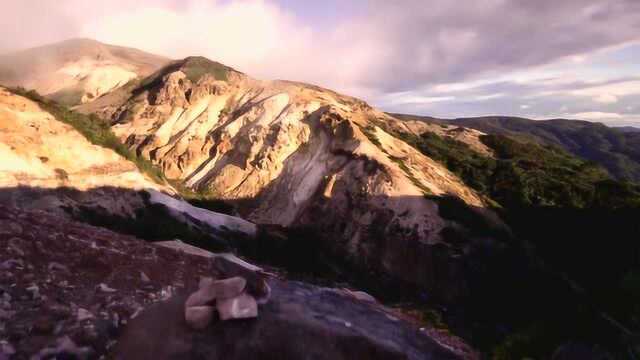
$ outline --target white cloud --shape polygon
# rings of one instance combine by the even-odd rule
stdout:
[[[578,96],[586,96],[601,99],[604,95],[604,99],[612,99],[612,97],[618,97],[637,94],[640,94],[640,80],[633,80],[629,81],[625,81],[608,84],[589,87],[577,90],[571,91],[570,94]]]
[[[597,96],[592,100],[599,103],[608,104],[616,103],[618,102],[618,98],[614,95],[608,94],[602,94],[598,96]]]
[[[520,105],[520,109],[525,110],[530,108],[530,105],[522,104],[524,105]]]
[[[618,113],[606,112],[600,112],[595,111],[591,112],[584,112],[572,114],[568,116],[575,119],[588,120],[609,120],[614,119],[616,120],[625,118],[624,116]]]
[[[594,83],[637,74],[637,69],[625,63],[602,66],[594,62],[603,50],[640,40],[637,18],[640,13],[640,0],[568,0],[560,2],[553,0],[477,0],[461,6],[448,0],[367,1],[325,25],[310,13],[317,4],[310,6],[309,13],[292,13],[277,0],[130,0],[91,1],[81,0],[14,0],[3,2],[0,24],[0,50],[48,43],[75,36],[95,38],[105,42],[135,47],[175,58],[201,54],[259,78],[280,78],[310,82],[367,99],[377,106],[392,106],[395,111],[411,111],[421,103],[451,116],[518,112],[520,104],[535,104],[535,110],[546,115],[569,103],[572,111],[591,113],[621,111],[633,101],[628,95],[640,95],[640,80],[601,85]]]

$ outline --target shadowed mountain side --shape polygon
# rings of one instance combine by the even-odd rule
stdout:
[[[69,187],[49,188],[23,187],[0,188],[0,204],[28,210],[42,210],[63,217],[107,228],[114,231],[152,241],[180,239],[206,249],[221,251],[232,249],[229,241],[252,237],[256,235],[233,229],[232,223],[228,226],[224,225],[225,218],[235,219],[226,215],[209,212],[204,215],[210,217],[195,216],[185,207],[190,205],[178,200],[178,205],[163,203],[164,198],[171,199],[168,195],[164,195],[151,190],[136,190],[113,187],[99,187],[83,191]],[[209,219],[221,224],[216,225]]]
[[[370,274],[377,273],[376,278],[385,278],[384,284],[396,284],[395,288],[425,290],[435,300],[452,302],[468,296],[469,276],[479,277],[479,268],[493,261],[474,258],[476,253],[486,253],[498,257],[500,246],[495,246],[495,238],[506,239],[505,230],[489,223],[479,209],[472,209],[452,198],[448,201],[460,207],[455,213],[450,211],[445,216],[468,216],[467,220],[452,218],[444,231],[442,241],[430,244],[419,241],[415,235],[395,227],[387,210],[381,209],[371,212],[373,221],[364,229],[370,233],[357,244],[347,242],[340,234],[349,231],[347,224],[351,221],[346,212],[333,213],[329,200],[320,198],[300,216],[317,221],[301,221],[287,228],[268,224],[258,225],[257,239],[224,226],[213,227],[186,212],[178,213],[169,206],[154,201],[148,192],[112,187],[102,187],[84,191],[71,188],[46,188],[15,187],[0,189],[0,204],[31,210],[44,210],[72,219],[153,241],[180,239],[202,248],[219,251],[235,249],[254,258],[288,268],[301,274],[352,282],[364,282]],[[429,202],[437,209],[437,203],[422,197],[387,198],[377,197],[370,201],[392,205],[396,203]],[[259,199],[239,199],[234,205],[241,208],[247,204],[259,202]],[[361,215],[354,211],[353,216],[357,219]],[[476,252],[476,247],[485,249]]]
[[[383,199],[390,202],[435,201],[440,214],[451,223],[441,243],[430,245],[418,243],[401,243],[392,238],[377,237],[378,242],[362,243],[361,252],[398,250],[397,261],[404,258],[408,269],[434,280],[434,288],[418,287],[390,274],[374,270],[375,266],[345,251],[346,243],[338,238],[332,238],[324,226],[341,226],[320,219],[314,224],[289,228],[261,225],[256,240],[227,233],[204,233],[199,229],[189,228],[169,217],[162,206],[153,206],[128,218],[111,215],[98,205],[101,199],[118,197],[122,189],[99,189],[85,193],[70,189],[5,188],[0,191],[0,204],[17,204],[34,209],[54,209],[61,204],[51,199],[69,198],[74,206],[61,209],[64,218],[72,218],[154,240],[179,238],[200,247],[217,250],[236,249],[241,254],[257,261],[285,268],[288,277],[332,286],[349,283],[372,294],[386,303],[402,303],[406,306],[444,306],[441,316],[455,333],[463,336],[481,349],[501,342],[505,335],[525,331],[522,336],[534,336],[529,333],[531,324],[556,329],[537,341],[546,341],[541,349],[553,349],[576,337],[590,343],[598,339],[609,346],[626,346],[618,330],[597,314],[603,313],[621,320],[635,297],[625,298],[622,293],[635,294],[618,289],[614,280],[637,266],[637,247],[622,235],[638,236],[624,227],[626,219],[635,213],[619,210],[601,218],[607,223],[590,220],[588,227],[581,223],[580,216],[603,216],[596,211],[551,209],[530,209],[511,221],[518,225],[516,234],[535,247],[536,255],[504,233],[499,247],[489,236],[502,233],[505,229],[496,228],[479,209],[470,208],[458,199],[445,197],[428,200],[423,197]],[[625,246],[615,245],[604,248],[596,246],[609,226],[615,230],[612,237],[627,242]],[[446,302],[438,292],[462,291],[465,296],[458,296],[455,303]],[[549,246],[561,248],[561,257],[548,257]],[[566,212],[575,212],[568,227],[558,225],[568,218]],[[605,267],[600,272],[591,266],[595,261]],[[319,209],[312,208],[305,211],[305,216],[311,216]],[[634,326],[632,320],[621,322],[625,328]],[[617,296],[599,297],[613,290]],[[227,239],[222,245],[216,242],[218,236]],[[540,262],[538,255],[544,255],[548,262]],[[578,291],[571,287],[575,284],[584,288]],[[572,231],[583,227],[578,236]],[[543,222],[554,226],[538,226]],[[596,274],[593,282],[588,279]]]

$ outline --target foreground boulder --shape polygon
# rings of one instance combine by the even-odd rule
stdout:
[[[103,354],[125,358],[169,358],[284,359],[447,359],[472,358],[473,354],[465,345],[452,339],[434,338],[430,333],[400,319],[380,305],[359,300],[341,291],[273,278],[268,281],[271,292],[268,303],[259,305],[258,318],[212,322],[200,331],[186,326],[184,307],[187,297],[197,289],[201,277],[219,277],[211,255],[195,255],[176,248],[155,245],[135,238],[77,222],[47,212],[22,210],[0,206],[0,352],[0,359],[10,355],[17,359],[36,357],[96,358]]]
[[[118,355],[125,359],[138,359],[146,356],[156,359],[190,359],[194,358],[231,359],[442,359],[474,358],[472,354],[465,353],[463,349],[446,348],[425,333],[397,318],[382,307],[356,300],[335,289],[317,287],[298,282],[271,280],[272,298],[267,304],[261,306],[257,319],[214,321],[204,330],[192,330],[184,320],[184,296],[175,297],[169,301],[155,304],[144,311],[126,329],[118,347]]]

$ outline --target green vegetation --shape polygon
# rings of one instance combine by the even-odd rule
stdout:
[[[203,57],[190,57],[185,60],[182,70],[190,81],[197,82],[200,78],[206,74],[210,74],[217,80],[228,81],[228,72],[232,70],[232,69],[222,64],[215,62]]]
[[[640,205],[640,187],[629,183],[612,180],[604,169],[592,162],[582,160],[555,146],[524,143],[502,135],[486,135],[481,137],[481,141],[495,152],[495,159],[481,155],[462,142],[449,138],[444,138],[428,131],[420,136],[386,129],[391,133],[414,147],[426,155],[441,163],[458,176],[468,185],[503,206],[510,209],[534,206],[550,206],[584,208],[599,206],[614,208]]]
[[[492,170],[497,166],[493,160],[482,155],[473,150],[466,144],[456,140],[448,138],[444,138],[432,133],[427,132],[419,136],[405,134],[397,132],[393,135],[397,136],[420,151],[424,154],[443,164],[450,170],[461,178],[466,184],[482,193],[487,193],[488,189]]]
[[[407,178],[417,187],[422,191],[425,196],[428,196],[432,194],[430,190],[417,179],[414,175],[411,169],[406,165],[402,159],[392,156],[383,148],[381,143],[375,134],[375,128],[370,125],[366,127],[359,126],[364,135],[368,138],[368,140],[376,146],[401,168]]]
[[[89,115],[81,114],[70,110],[64,106],[43,97],[34,90],[27,91],[23,88],[14,88],[10,91],[18,95],[26,97],[37,103],[46,111],[52,114],[57,120],[70,125],[83,135],[87,140],[93,144],[113,150],[120,155],[136,164],[139,170],[158,183],[164,183],[165,181],[161,170],[156,167],[148,160],[142,157],[138,156],[124,145],[119,140],[110,130],[109,124],[93,114]]]
[[[182,71],[191,82],[195,83],[206,74],[212,75],[216,80],[227,81],[229,72],[235,72],[235,70],[220,63],[212,61],[204,57],[197,56],[193,57],[188,57],[182,60],[176,61],[162,68],[141,81],[139,86],[132,93],[137,94],[159,85],[165,75],[177,71]]]
[[[81,90],[73,89],[68,90],[61,90],[55,93],[50,95],[49,98],[54,101],[65,106],[72,106],[80,104],[82,99],[83,93]]]
[[[425,121],[431,123],[458,125],[476,129],[489,134],[504,135],[523,141],[535,143],[542,145],[554,145],[574,155],[597,163],[606,168],[609,173],[617,179],[640,182],[640,131],[630,131],[623,129],[609,127],[599,123],[572,120],[558,119],[541,121],[515,117],[500,116],[469,118],[464,118],[448,120],[417,116],[397,114],[392,115],[396,117],[405,120]]]
[[[486,283],[473,294],[491,294],[475,296],[466,310],[482,319],[488,327],[475,330],[469,340],[496,359],[547,358],[555,348],[572,340],[603,346],[615,355],[628,352],[632,345],[627,334],[640,332],[640,255],[640,228],[636,225],[640,214],[640,185],[615,180],[598,164],[575,157],[560,147],[503,135],[483,135],[480,140],[494,152],[495,158],[483,156],[461,142],[429,133],[419,136],[385,129],[430,157],[444,164],[467,184],[499,204],[495,209],[512,229],[513,259],[524,259],[517,253],[524,251],[530,264],[504,262],[496,265],[493,269],[511,269],[515,274],[489,273],[487,279],[504,279],[496,284]],[[457,244],[479,237],[509,238],[455,198],[428,197],[437,202],[442,216],[463,225],[465,229],[447,228],[443,232],[444,240],[455,248]],[[509,324],[513,328],[504,335],[494,333],[496,324]],[[510,300],[502,302],[500,293]],[[517,244],[524,244],[523,250],[518,250]],[[605,313],[613,322],[600,315]]]

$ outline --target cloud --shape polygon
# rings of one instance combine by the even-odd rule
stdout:
[[[478,115],[482,114],[553,115],[566,103],[577,113],[619,113],[639,98],[640,80],[628,78],[639,69],[631,65],[640,53],[627,54],[624,61],[604,64],[597,63],[607,49],[616,49],[640,39],[640,0],[480,0],[465,2],[464,6],[450,0],[356,1],[349,6],[336,8],[343,12],[332,17],[317,18],[318,6],[332,6],[311,1],[305,6],[286,7],[284,0],[123,0],[97,1],[72,0],[22,0],[6,2],[0,15],[0,51],[38,45],[80,36],[137,48],[175,58],[202,54],[260,78],[280,78],[310,82],[361,97],[387,110],[427,112],[435,111],[444,116]]]
[[[582,112],[580,113],[570,114],[566,116],[575,119],[590,120],[615,120],[622,119],[624,116],[618,113],[602,112]]]
[[[596,102],[607,104],[614,103],[618,102],[618,98],[614,95],[610,94],[603,94],[596,96],[593,100]]]

